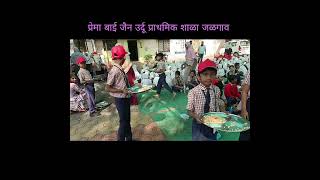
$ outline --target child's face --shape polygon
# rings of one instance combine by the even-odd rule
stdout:
[[[175,74],[175,77],[178,78],[181,76],[179,74]]]
[[[208,69],[201,73],[199,79],[201,83],[207,87],[209,87],[212,83],[215,78],[216,78],[216,74],[214,70],[212,70]]]
[[[194,72],[191,72],[190,75],[192,77],[194,77],[195,76]]]
[[[71,80],[70,81],[74,83],[76,82],[76,77],[71,77]]]
[[[122,66],[124,64],[125,60],[125,59],[116,59],[112,61],[116,64],[118,64]]]
[[[123,65],[125,61],[125,59],[121,59],[120,62],[121,65]]]
[[[79,63],[80,68],[85,68],[86,66],[86,64],[85,63],[81,63],[80,65]]]

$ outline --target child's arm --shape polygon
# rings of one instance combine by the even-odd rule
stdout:
[[[93,78],[92,80],[85,80],[84,83],[85,84],[95,83],[94,82]]]
[[[197,84],[191,83],[191,85],[196,86],[197,86]]]
[[[127,88],[123,89],[112,88],[114,87],[112,86],[115,82],[115,79],[116,75],[115,71],[113,71],[111,70],[108,76],[107,82],[106,85],[106,90],[107,92],[118,93],[125,93],[125,94],[129,93]]]
[[[225,106],[224,104],[225,104],[223,100],[220,99],[219,101],[219,105],[220,111],[225,113],[228,114],[230,114],[226,111]]]
[[[242,88],[243,88],[243,90],[241,100],[241,116],[247,119],[248,119],[248,113],[246,107],[247,100],[249,88],[249,85],[245,84],[244,84]]]
[[[114,88],[110,85],[107,84],[106,86],[106,90],[109,92],[115,93],[119,93],[130,94],[131,92],[127,89],[120,89]]]
[[[188,111],[188,115],[195,119],[200,123],[202,123],[202,116],[200,116],[189,110]]]
[[[79,88],[79,86],[75,84],[74,89],[76,92],[81,93],[83,92],[83,90]]]
[[[94,82],[93,78],[92,80],[86,80],[82,79],[82,80],[79,78],[80,79],[80,83],[86,85],[87,84],[94,83]]]
[[[188,110],[188,115],[195,119],[200,123],[202,123],[201,120],[202,117],[201,117],[194,113],[194,108],[195,110],[194,103],[194,92],[193,94],[192,89],[188,94],[188,100],[186,109]]]
[[[176,85],[177,88],[182,89],[185,87]]]

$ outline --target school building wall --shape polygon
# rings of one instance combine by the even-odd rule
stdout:
[[[180,62],[185,60],[185,46],[184,48],[185,42],[191,41],[188,39],[170,39],[170,52],[165,52],[168,56],[168,62]],[[158,39],[144,39],[142,40],[137,40],[137,44],[138,58],[139,62],[144,62],[144,56],[151,53],[153,60],[157,51],[158,52]],[[212,59],[217,52],[223,47],[225,40],[200,39],[192,40],[193,42],[193,49],[197,52],[202,40],[203,41],[207,51],[204,58],[208,58]],[[87,51],[90,52],[96,51],[101,54],[103,54],[105,58],[104,63],[111,60],[111,51],[105,51],[102,39],[95,40],[91,39],[86,39],[86,45]],[[125,48],[127,52],[130,52],[128,48],[128,39],[118,39],[116,42],[122,44]],[[73,51],[74,43],[72,39],[70,41],[70,55]],[[130,60],[130,56],[128,54],[127,59]]]

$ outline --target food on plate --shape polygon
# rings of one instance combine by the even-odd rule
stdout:
[[[205,116],[204,118],[204,122],[207,123],[218,124],[222,124],[226,122],[225,120],[219,117],[213,116]]]

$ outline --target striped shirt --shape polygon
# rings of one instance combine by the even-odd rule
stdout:
[[[199,85],[193,88],[188,94],[188,101],[186,109],[191,111],[200,116],[202,116],[204,113],[205,97],[204,92],[205,94],[207,93],[207,89],[204,85],[200,84]],[[220,89],[216,86],[215,85],[211,85],[210,88],[209,93],[210,91],[210,107],[209,112],[220,112],[219,106],[223,103],[220,99],[221,93],[220,94]]]
[[[86,80],[87,81],[92,80],[92,77],[89,71],[83,68],[80,68],[78,72],[78,77],[79,79],[81,84],[84,84]]]
[[[113,87],[113,88],[120,89],[122,90],[126,88],[127,85],[126,84],[125,78],[127,78],[125,73],[124,73],[123,69],[120,65],[116,64],[115,63],[112,67],[112,68],[108,74],[107,85],[109,85]],[[129,96],[123,93],[115,93],[109,92],[110,95],[117,98],[128,98]]]
[[[160,71],[158,70],[164,69],[165,71],[165,62],[163,61],[159,61],[157,64],[157,69],[155,70]],[[161,74],[163,73],[159,73],[157,74]]]

